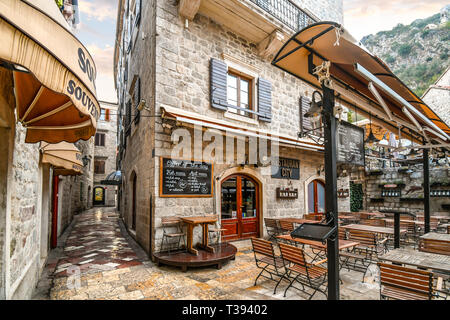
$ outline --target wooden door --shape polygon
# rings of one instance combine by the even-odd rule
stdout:
[[[259,185],[256,181],[249,177],[244,175],[234,175],[229,177],[222,182],[221,189],[222,196],[221,203],[221,219],[222,227],[228,230],[223,233],[224,240],[231,240],[242,239],[259,236]]]

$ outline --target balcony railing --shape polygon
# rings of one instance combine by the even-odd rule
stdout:
[[[290,1],[288,0],[250,0],[265,11],[273,16],[280,21],[288,26],[293,30],[298,31],[302,29],[311,24],[317,21],[309,15],[304,11]]]

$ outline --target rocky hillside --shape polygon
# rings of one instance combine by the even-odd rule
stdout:
[[[450,60],[450,22],[443,17],[441,12],[425,19],[419,19],[408,25],[399,24],[391,30],[378,32],[377,34],[364,37],[361,41],[371,52],[381,58],[401,80],[419,96],[436,80],[449,64]]]

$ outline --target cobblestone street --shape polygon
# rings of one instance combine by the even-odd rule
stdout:
[[[238,248],[236,259],[224,265],[222,269],[210,268],[189,269],[185,272],[173,267],[157,267],[154,263],[147,259],[145,254],[127,234],[116,212],[101,208],[89,211],[76,217],[67,235],[63,250],[46,266],[47,280],[42,279],[39,286],[41,294],[35,295],[35,299],[70,300],[99,299],[149,299],[164,300],[181,299],[185,300],[208,299],[264,300],[273,299],[305,299],[307,295],[294,289],[289,290],[286,298],[282,297],[288,282],[282,281],[276,294],[272,294],[275,282],[262,279],[258,280],[258,285],[254,287],[254,280],[259,271],[255,266],[254,258],[249,241],[233,242]],[[341,277],[344,283],[341,287],[341,299],[379,299],[377,286],[361,283],[362,273],[351,271],[341,271]],[[325,299],[324,295],[317,293],[312,299]]]

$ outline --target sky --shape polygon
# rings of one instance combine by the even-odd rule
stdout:
[[[117,102],[117,97],[114,85],[113,63],[114,45],[115,38],[118,0],[79,0],[80,17],[81,23],[75,34],[87,48],[95,60],[97,69],[97,95],[99,100],[111,102]],[[344,0],[344,26],[358,41],[364,36],[386,30],[390,30],[399,23],[408,24],[419,18],[426,18],[438,12],[441,8],[450,3],[450,0]]]

